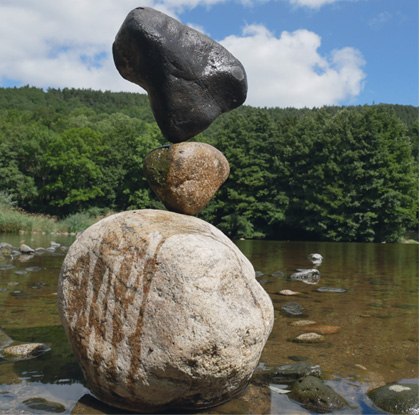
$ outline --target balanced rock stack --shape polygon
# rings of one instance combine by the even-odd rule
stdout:
[[[211,224],[191,216],[204,208],[229,175],[229,165],[223,154],[213,147],[203,143],[189,143],[185,141],[207,128],[217,116],[242,104],[247,93],[246,76],[243,67],[227,50],[206,36],[153,9],[138,8],[130,12],[117,35],[113,48],[114,58],[117,68],[123,77],[138,84],[147,90],[156,120],[164,135],[172,144],[155,149],[144,160],[144,172],[152,188],[170,211],[141,210],[118,213],[102,220],[83,232],[69,249],[60,274],[58,289],[58,301],[60,316],[68,338],[93,394],[110,405],[136,412],[154,412],[171,409],[198,409],[222,403],[245,388],[252,375],[273,325],[273,307],[269,297],[256,280],[254,268],[232,241]]]

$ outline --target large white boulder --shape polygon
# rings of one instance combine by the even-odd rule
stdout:
[[[212,225],[195,217],[159,210],[140,210],[120,213],[104,219],[83,232],[69,250],[62,267],[58,289],[58,302],[61,319],[70,342],[93,393],[104,402],[120,408],[140,412],[160,411],[166,408],[202,408],[225,401],[244,388],[252,375],[273,325],[273,307],[268,295],[256,280],[252,265],[229,238]]]

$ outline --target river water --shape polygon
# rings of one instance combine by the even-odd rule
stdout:
[[[405,381],[418,383],[418,306],[419,280],[418,245],[305,242],[235,241],[238,246],[254,265],[258,280],[271,297],[275,310],[274,328],[261,357],[260,369],[305,361],[321,366],[326,383],[347,400],[349,407],[339,414],[370,414],[379,413],[365,395],[368,389],[393,381]],[[53,240],[62,245],[56,251],[27,258],[20,256],[12,261],[7,257],[0,257],[0,265],[14,264],[14,269],[0,269],[0,326],[15,342],[38,342],[46,344],[51,350],[35,359],[12,362],[0,357],[0,413],[46,413],[55,411],[67,414],[104,414],[121,412],[101,404],[92,397],[74,358],[61,326],[56,305],[56,284],[66,249],[74,240],[72,236],[12,235],[0,235],[0,242],[8,242],[15,246],[25,243],[33,247],[48,247]],[[281,392],[285,385],[253,381],[247,391],[226,404],[201,412],[216,414],[240,413],[295,414],[311,414]],[[293,342],[295,337],[309,330],[305,327],[292,326],[292,321],[310,319],[321,325],[340,327],[338,332],[326,335],[323,343],[307,344]],[[320,268],[321,280],[315,286],[287,278],[297,269],[313,267],[307,257],[311,253],[320,253],[324,258]],[[298,303],[303,309],[301,315],[291,315],[281,308],[289,302]],[[41,398],[47,401],[41,409],[29,404],[33,398]],[[292,297],[278,294],[286,289],[301,293]],[[319,288],[339,288],[342,292],[318,292]],[[282,271],[286,277],[278,276],[277,271]]]

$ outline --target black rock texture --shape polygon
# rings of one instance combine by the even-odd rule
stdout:
[[[139,7],[130,12],[120,28],[113,45],[114,62],[122,77],[144,88],[147,92],[156,121],[166,139],[173,143],[185,141],[206,129],[216,117],[239,106],[245,101],[247,92],[247,82],[245,70],[240,62],[220,44],[203,34],[154,9]]]

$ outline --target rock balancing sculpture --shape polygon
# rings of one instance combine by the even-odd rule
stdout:
[[[189,143],[185,141],[202,131],[220,114],[241,105],[245,100],[247,88],[244,68],[227,50],[206,36],[153,9],[138,8],[129,13],[116,37],[113,47],[115,65],[123,77],[138,84],[147,90],[156,120],[164,135],[172,144],[153,150],[144,161],[144,173],[155,192],[170,211],[144,209],[119,213],[103,219],[83,232],[70,248],[62,266],[58,287],[58,303],[60,315],[66,334],[93,394],[107,404],[138,413],[155,412],[172,409],[198,409],[216,405],[228,400],[246,387],[257,365],[264,346],[273,326],[273,308],[270,298],[256,280],[253,266],[229,238],[212,225],[191,215],[204,208],[229,175],[229,165],[223,154],[213,147],[203,143]]]

